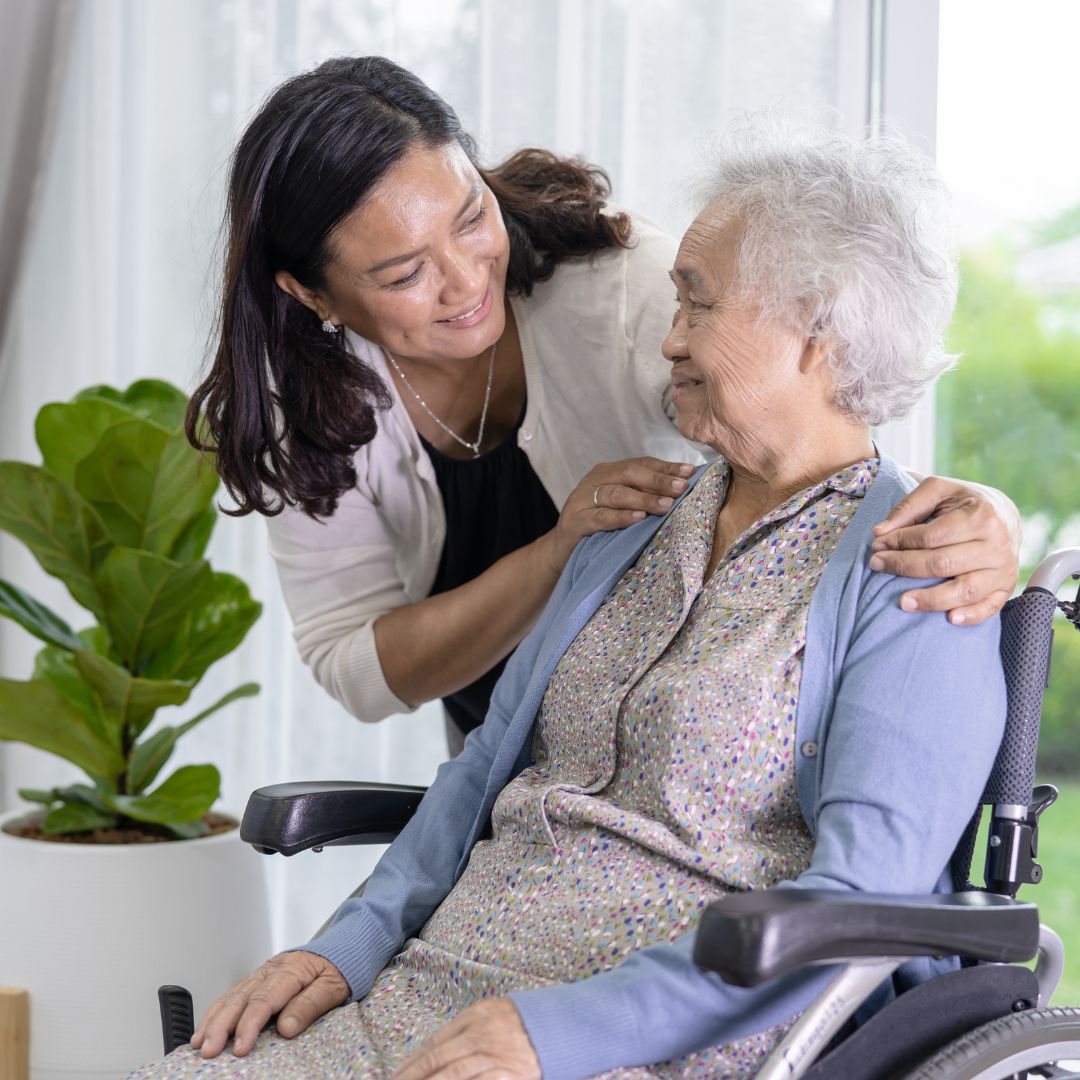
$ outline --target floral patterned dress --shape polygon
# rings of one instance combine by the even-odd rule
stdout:
[[[795,720],[809,603],[827,559],[876,474],[877,459],[866,459],[793,496],[744,532],[706,581],[716,518],[724,502],[730,473],[723,462],[713,465],[665,523],[560,660],[544,698],[534,736],[533,763],[503,790],[493,808],[491,837],[475,845],[465,873],[416,938],[408,941],[361,1003],[335,1010],[293,1042],[266,1031],[250,1057],[202,1062],[186,1049],[132,1077],[387,1077],[429,1034],[478,998],[577,980],[605,971],[639,948],[674,940],[695,926],[705,905],[735,890],[766,888],[807,868],[813,848],[795,790]],[[783,1024],[744,1040],[646,1067],[616,1070],[604,1076],[621,1078],[752,1077],[790,1024]]]

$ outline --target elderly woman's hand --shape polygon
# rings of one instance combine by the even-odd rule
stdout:
[[[1010,596],[1018,578],[1020,535],[1019,515],[1015,507],[1002,493],[949,479],[929,477],[902,500],[876,528],[871,568],[909,577],[942,577],[951,579],[931,588],[913,590],[902,595],[901,606],[908,611],[946,611],[953,623],[976,624],[998,612]]]
[[[480,1001],[470,1006],[424,1041],[393,1076],[393,1080],[461,1080],[467,1077],[501,1077],[507,1080],[541,1080],[540,1065],[516,1008],[508,998],[493,998]]]
[[[686,490],[688,479],[694,471],[694,465],[664,461],[649,456],[596,465],[584,478],[567,499],[555,529],[548,534],[553,568],[560,573],[581,538],[597,532],[621,529],[644,519],[646,514],[666,514],[676,498]]]
[[[273,957],[215,1001],[203,1016],[190,1041],[192,1047],[201,1051],[202,1058],[211,1058],[220,1053],[234,1031],[233,1054],[242,1057],[251,1051],[259,1034],[274,1014],[278,1015],[276,1026],[280,1036],[291,1038],[301,1033],[317,1018],[348,999],[349,987],[337,968],[322,956],[297,950]]]

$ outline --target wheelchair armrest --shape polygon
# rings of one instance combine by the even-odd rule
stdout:
[[[280,853],[289,856],[307,849],[339,844],[378,844],[391,842],[414,814],[427,788],[414,786],[362,782],[313,781],[270,785],[251,793],[241,824],[240,838],[264,854]]]
[[[718,973],[727,983],[750,987],[809,963],[856,957],[910,957],[960,954],[982,960],[998,962],[1023,962],[1036,955],[1039,939],[1038,906],[993,894],[977,892],[909,896],[821,890],[780,889],[737,893],[714,902],[704,911],[696,936],[693,959],[698,966]]]

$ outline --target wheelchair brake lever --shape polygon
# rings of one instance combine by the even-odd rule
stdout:
[[[1039,819],[1044,811],[1058,799],[1059,793],[1058,789],[1052,784],[1043,784],[1035,787],[1033,791],[1032,800],[1028,807],[1028,823],[1037,829]]]
[[[1079,632],[1080,630],[1080,588],[1078,588],[1077,596],[1074,601],[1058,601],[1058,607],[1064,613],[1066,620],[1070,622]],[[1080,575],[1072,575],[1074,579],[1080,579]]]
[[[1033,858],[1037,856],[1038,832],[1038,823],[1043,812],[1056,801],[1059,795],[1058,789],[1053,784],[1044,784],[1036,787],[1033,791],[1032,800],[1028,807],[1027,823],[1031,828],[1031,854]],[[1041,880],[1041,865],[1032,864],[1038,868],[1039,880]]]

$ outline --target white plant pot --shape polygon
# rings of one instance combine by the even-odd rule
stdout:
[[[186,986],[194,996],[195,1017],[235,980],[255,968],[270,955],[269,913],[262,858],[232,831],[204,838],[164,843],[117,845],[66,844],[25,839],[0,831],[0,984],[29,990],[31,1020],[31,1080],[113,1080],[163,1053],[156,987],[169,983]],[[0,825],[24,815],[10,814],[0,819]]]

